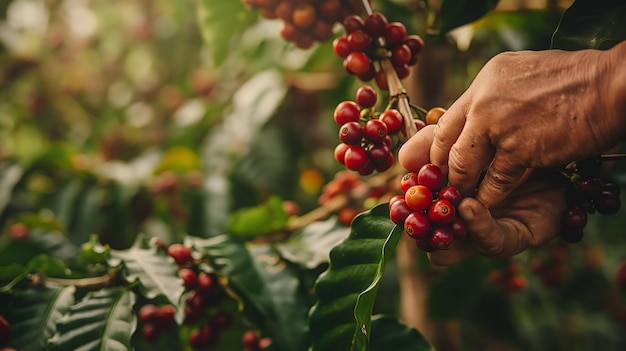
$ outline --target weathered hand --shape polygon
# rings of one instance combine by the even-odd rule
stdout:
[[[540,246],[558,235],[562,217],[567,208],[565,200],[562,177],[552,171],[538,169],[523,183],[514,189],[504,201],[488,210],[477,198],[465,197],[458,207],[459,213],[467,225],[469,234],[465,240],[453,242],[448,250],[432,252],[428,255],[433,263],[439,265],[449,265],[469,256],[478,254],[495,258],[508,257],[519,253],[530,247]],[[407,170],[418,171],[428,160],[428,151],[433,139],[434,126],[427,126],[418,133],[419,137],[412,138],[400,152],[400,162]],[[414,149],[423,152],[408,152]]]
[[[556,50],[503,53],[495,57],[485,65],[469,88],[448,110],[437,123],[430,149],[430,161],[449,173],[449,183],[458,187],[464,195],[471,195],[482,172],[487,171],[475,197],[489,208],[504,200],[512,190],[527,168],[560,166],[601,153],[621,141],[626,130],[625,102],[626,84],[615,79],[625,80],[625,66],[616,58],[624,59],[626,42],[609,51],[585,50],[572,52]],[[410,141],[403,149],[404,154],[425,152],[411,147]],[[421,131],[415,138],[423,138]]]

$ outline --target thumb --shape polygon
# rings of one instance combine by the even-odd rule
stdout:
[[[477,199],[483,203],[485,207],[489,208],[503,201],[513,190],[519,183],[526,170],[524,166],[514,164],[502,157],[496,156],[487,170],[484,178],[478,188]]]

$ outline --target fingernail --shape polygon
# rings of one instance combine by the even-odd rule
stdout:
[[[471,220],[473,219],[475,215],[473,209],[469,206],[464,206],[458,208],[460,216],[465,220]]]

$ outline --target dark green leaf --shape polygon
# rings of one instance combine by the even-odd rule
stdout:
[[[57,332],[50,342],[51,350],[65,351],[69,350],[94,351],[106,350],[111,351],[127,351],[132,350],[131,337],[136,328],[136,316],[132,309],[135,301],[135,295],[129,290],[118,288],[104,289],[86,295],[84,299],[69,308],[68,313],[61,318],[57,325]]]
[[[472,22],[479,19],[497,6],[498,0],[443,0],[441,5],[440,12],[441,19],[440,34],[444,34],[453,29]]]
[[[274,232],[283,229],[288,221],[288,216],[282,205],[282,199],[275,196],[271,196],[268,201],[258,206],[240,209],[232,214],[228,227],[229,232],[234,235],[245,237],[253,237]]]
[[[254,245],[246,246],[227,236],[218,236],[213,238],[202,240],[194,240],[193,245],[221,271],[228,279],[228,285],[241,299],[243,303],[245,316],[266,333],[272,337],[274,343],[279,350],[292,351],[305,350],[307,345],[306,320],[308,310],[300,284],[296,267],[281,258],[275,249],[268,245]]]
[[[258,14],[245,8],[241,1],[207,0],[202,0],[198,2],[198,19],[202,35],[208,48],[213,55],[214,61],[217,66],[221,65],[227,56],[230,47],[235,36],[243,32],[243,30],[256,20]]]
[[[165,296],[172,305],[178,306],[180,298],[184,292],[183,280],[178,276],[178,267],[170,257],[166,253],[149,243],[147,238],[140,234],[135,243],[130,249],[122,251],[115,250],[111,250],[111,265],[115,266],[121,263],[124,267],[123,272],[124,278],[129,282],[139,282],[142,294],[149,299],[153,299],[161,295]]]
[[[619,0],[576,0],[564,13],[558,27],[553,36],[551,48],[569,50],[575,50],[591,48],[596,49],[607,49],[621,41],[626,40],[626,2]]]
[[[345,239],[350,234],[350,229],[338,222],[336,218],[331,218],[327,220],[314,222],[308,225],[294,235],[287,241],[278,244],[277,247],[283,257],[293,262],[295,262],[307,268],[312,269],[328,262],[331,249]]]
[[[11,303],[7,314],[7,318],[11,324],[12,335],[9,346],[22,351],[47,350],[47,342],[55,333],[57,320],[63,315],[74,302],[74,287],[61,287],[41,286],[22,291],[16,294]]]
[[[484,290],[484,284],[491,269],[490,261],[481,257],[471,257],[457,264],[447,267],[444,272],[431,286],[428,296],[428,315],[435,320],[446,320],[461,316],[469,310],[480,298]]]
[[[349,237],[330,252],[330,268],[316,282],[317,304],[311,309],[309,325],[313,343],[312,350],[367,350],[369,346],[371,316],[380,279],[383,273],[385,260],[392,254],[403,232],[402,228],[395,226],[389,218],[387,204],[381,204],[369,211],[358,215],[353,222]]]
[[[41,254],[32,258],[27,265],[28,271],[32,273],[42,273],[43,275],[62,278],[71,276],[71,270],[66,266],[64,262],[58,259],[53,258],[45,254]]]
[[[26,265],[31,258],[41,254],[46,254],[51,257],[56,258],[65,262],[70,261],[78,256],[78,249],[62,235],[56,232],[46,232],[38,230],[32,230],[24,240],[7,240],[0,243],[0,266],[15,263]]]
[[[435,350],[418,331],[403,324],[394,318],[377,315],[372,318],[371,351],[386,351],[390,350],[397,351],[433,351]]]

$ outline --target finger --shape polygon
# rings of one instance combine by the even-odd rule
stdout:
[[[512,256],[524,250],[522,238],[529,237],[529,230],[521,222],[512,220],[497,220],[493,218],[488,208],[475,198],[467,197],[459,204],[458,208],[459,214],[466,224],[468,231],[468,235],[477,252],[488,257],[497,258]]]
[[[471,121],[466,126],[467,131],[462,132],[457,141],[452,147],[449,154],[448,165],[448,179],[450,184],[456,186],[463,195],[467,196],[473,194],[482,172],[491,162],[494,154],[494,150],[486,136],[475,134]]]
[[[487,170],[485,176],[478,189],[477,198],[488,208],[492,207],[505,199],[519,182],[527,168],[513,163],[507,158],[497,154],[497,153]]]
[[[466,117],[461,107],[461,103],[457,101],[443,114],[435,126],[433,142],[430,149],[430,162],[440,167],[445,174],[447,172],[448,160],[450,150],[460,135],[465,125]]]
[[[404,168],[410,171],[418,171],[424,164],[429,163],[429,152],[434,136],[434,125],[427,125],[419,131],[403,144],[398,153],[398,161]]]
[[[445,250],[441,250],[430,252],[428,253],[428,257],[431,263],[438,266],[446,266],[454,264],[470,256],[476,255],[478,253],[474,245],[470,241],[466,240],[460,241],[453,241],[449,248]]]

